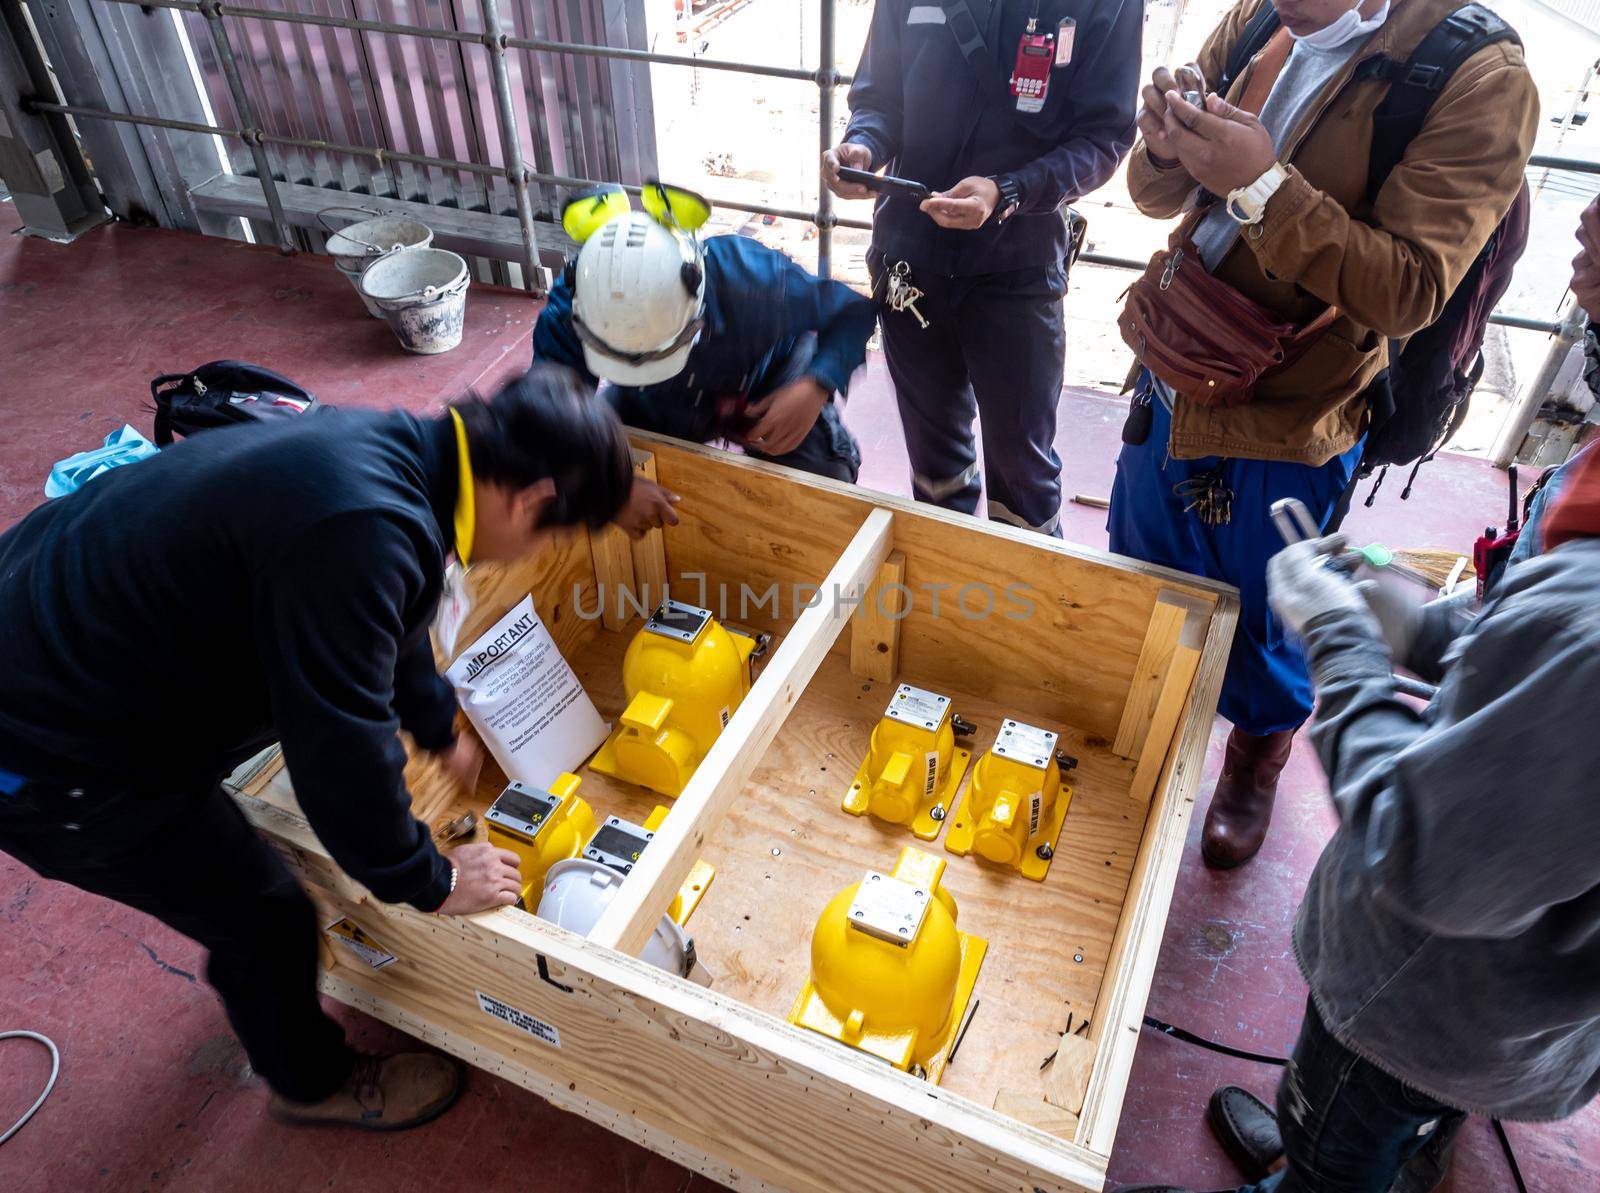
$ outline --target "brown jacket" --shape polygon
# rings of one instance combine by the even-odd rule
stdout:
[[[1174,457],[1230,456],[1321,464],[1352,447],[1364,430],[1366,412],[1361,393],[1387,362],[1387,340],[1406,338],[1434,321],[1518,191],[1539,121],[1537,92],[1519,45],[1503,42],[1480,51],[1458,69],[1372,204],[1365,199],[1373,112],[1388,91],[1386,83],[1352,79],[1360,63],[1378,54],[1403,62],[1431,29],[1466,0],[1399,0],[1384,26],[1331,82],[1310,117],[1289,135],[1279,156],[1290,176],[1269,202],[1263,223],[1246,229],[1215,275],[1285,318],[1306,323],[1333,304],[1343,312],[1328,332],[1298,361],[1261,379],[1252,402],[1229,409],[1207,409],[1180,397],[1173,415],[1170,448]],[[1181,166],[1163,169],[1153,163],[1142,139],[1129,157],[1129,187],[1134,202],[1145,215],[1166,219],[1179,214],[1197,185]],[[1208,79],[1218,79],[1247,22],[1265,0],[1241,0],[1209,38],[1197,60]],[[1238,103],[1252,72],[1247,67],[1227,97]]]

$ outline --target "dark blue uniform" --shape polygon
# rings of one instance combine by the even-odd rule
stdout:
[[[704,327],[681,372],[670,380],[646,387],[607,387],[606,393],[624,424],[696,442],[737,437],[750,425],[744,410],[788,383],[808,375],[836,395],[845,395],[851,375],[862,365],[875,319],[874,303],[840,283],[817,278],[782,253],[742,236],[711,237],[704,244],[705,290]],[[750,454],[821,475],[854,482],[860,469],[859,449],[830,400],[809,435],[794,452],[774,458],[746,448]],[[569,365],[594,384],[572,323],[572,283],[569,270],[553,287],[533,334],[533,359]]]
[[[983,86],[948,26],[942,6],[929,0],[878,0],[867,43],[849,96],[853,114],[844,139],[869,148],[874,166],[944,191],[968,176],[1009,176],[1018,185],[1019,205],[1014,215],[976,230],[942,229],[909,198],[880,198],[869,259],[878,298],[885,297],[884,272],[905,261],[912,284],[926,293],[916,306],[931,325],[924,330],[910,312],[883,312],[884,350],[897,393],[918,498],[974,513],[981,485],[971,420],[982,415],[990,517],[1058,534],[1061,464],[1052,446],[1063,367],[1067,229],[1061,207],[1104,184],[1132,144],[1141,59],[1143,0],[968,0],[1001,77],[1009,78],[1026,22],[1036,16],[1038,33],[1057,32],[1064,17],[1076,21],[1070,62],[1053,66],[1043,109],[1033,115],[999,107],[992,88]]]

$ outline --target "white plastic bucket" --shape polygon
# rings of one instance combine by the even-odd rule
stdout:
[[[370,316],[382,319],[384,313],[361,291],[360,279],[365,268],[373,261],[394,252],[431,246],[432,230],[421,222],[402,215],[380,213],[368,208],[330,207],[318,213],[319,222],[331,233],[325,245],[326,251],[334,258],[336,266],[361,296]],[[363,215],[369,217],[341,228],[334,228],[326,218],[333,212]]]
[[[470,281],[466,260],[455,252],[431,247],[407,250],[382,257],[371,263],[360,276],[361,293],[377,307],[407,351],[422,354],[438,354],[456,347],[462,339],[466,294]]]
[[[614,898],[625,878],[616,871],[599,863],[580,858],[558,861],[547,873],[537,915],[586,937]],[[664,914],[641,954],[643,960],[678,976],[686,976],[693,965],[691,944],[684,929]]]

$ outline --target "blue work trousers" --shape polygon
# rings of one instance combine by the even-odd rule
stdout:
[[[929,325],[923,328],[912,312],[883,309],[880,318],[885,358],[896,393],[917,499],[961,512],[975,513],[986,480],[988,518],[1060,537],[1061,461],[1053,446],[1064,364],[1065,338],[1062,301],[1066,291],[1066,268],[1056,265],[986,275],[953,277],[910,269],[910,283],[924,292],[914,305]],[[876,297],[885,296],[887,271],[895,265],[873,252],[868,257]],[[980,472],[973,422],[981,418],[984,459]]]
[[[1138,394],[1149,395],[1154,420],[1144,444],[1122,446],[1112,491],[1108,525],[1112,552],[1232,584],[1239,589],[1241,609],[1217,711],[1243,732],[1257,736],[1299,727],[1309,717],[1313,704],[1311,680],[1299,641],[1291,637],[1267,603],[1266,561],[1285,545],[1270,518],[1270,507],[1278,498],[1299,498],[1319,524],[1324,526],[1360,459],[1360,443],[1320,467],[1287,462],[1208,457],[1184,460],[1169,458],[1170,414],[1151,390],[1147,373],[1138,382]],[[1232,493],[1231,518],[1221,525],[1208,525],[1195,513],[1185,511],[1186,500],[1175,491],[1183,483],[1222,464],[1222,481]]]

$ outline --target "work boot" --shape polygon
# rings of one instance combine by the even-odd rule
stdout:
[[[1285,730],[1261,736],[1246,734],[1235,727],[1228,738],[1224,765],[1205,819],[1202,841],[1202,858],[1211,867],[1230,870],[1252,859],[1263,843],[1270,822],[1279,776],[1289,756],[1295,730]]]
[[[1259,1098],[1238,1086],[1226,1085],[1214,1090],[1208,1105],[1207,1120],[1214,1135],[1243,1174],[1252,1181],[1264,1180],[1270,1172],[1271,1166],[1285,1154],[1281,1136],[1273,1110]]]
[[[349,1078],[337,1093],[318,1103],[297,1103],[274,1093],[267,1111],[282,1122],[304,1125],[350,1125],[376,1130],[400,1130],[424,1124],[441,1115],[454,1104],[464,1085],[461,1067],[451,1058],[433,1053],[404,1053],[385,1057],[359,1056]]]

